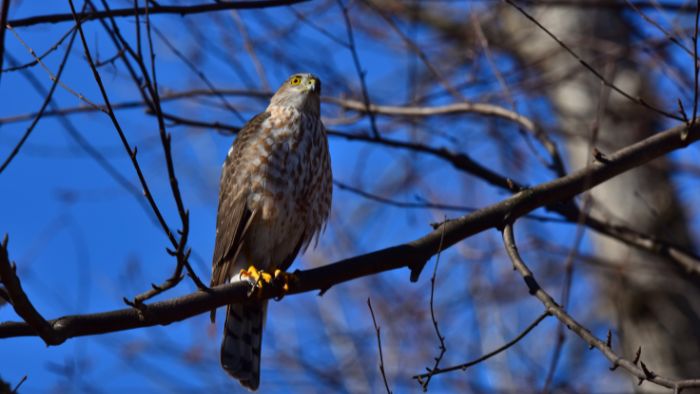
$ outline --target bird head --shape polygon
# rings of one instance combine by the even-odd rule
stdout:
[[[292,75],[284,82],[273,96],[270,103],[271,106],[280,106],[293,107],[300,111],[311,113],[319,115],[320,111],[320,104],[321,82],[319,78],[309,73],[298,73]]]

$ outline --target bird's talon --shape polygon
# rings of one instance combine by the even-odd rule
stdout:
[[[256,269],[252,264],[247,270],[241,270],[238,277],[242,280],[246,280],[251,283],[254,287],[262,288],[263,283],[271,283],[272,279],[272,275],[268,273],[261,270]]]

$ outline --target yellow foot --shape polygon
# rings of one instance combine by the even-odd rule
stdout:
[[[256,287],[262,287],[264,282],[269,284],[272,280],[272,276],[268,273],[261,270],[258,270],[251,264],[247,270],[241,270],[238,277],[242,280],[247,280],[252,283]]]

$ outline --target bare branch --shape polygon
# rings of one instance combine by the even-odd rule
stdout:
[[[308,1],[309,0],[257,0],[255,1],[239,1],[223,2],[185,6],[165,6],[151,3],[150,10],[150,14],[173,14],[182,16],[203,13],[236,9],[257,9],[281,6],[287,6]],[[67,22],[74,19],[72,13],[65,13],[61,14],[56,14],[42,15],[13,20],[8,23],[13,26],[20,27],[48,23],[54,23]],[[98,19],[102,19],[114,17],[129,17],[135,14],[143,15],[147,12],[145,7],[141,7],[124,8],[107,11],[101,11],[86,13],[80,13],[78,16],[86,21]]]
[[[17,393],[19,389],[22,385],[27,379],[29,377],[26,375],[25,374],[15,386],[12,391],[12,394],[13,394]]]
[[[613,349],[594,335],[585,327],[571,317],[537,282],[532,272],[522,259],[517,249],[513,232],[513,224],[507,224],[503,231],[503,239],[506,250],[516,270],[522,275],[530,294],[540,300],[547,310],[569,329],[585,341],[592,347],[597,349],[615,366],[620,366],[634,376],[640,379],[640,385],[643,380],[647,380],[662,386],[678,390],[688,387],[700,387],[700,379],[675,380],[655,374],[649,370],[643,363],[641,368],[631,361],[624,358],[615,353]]]
[[[609,159],[606,163],[595,162],[586,170],[577,171],[566,176],[522,191],[498,203],[481,209],[471,214],[444,223],[426,235],[413,241],[344,260],[315,269],[295,272],[296,280],[290,283],[290,294],[316,290],[325,291],[334,285],[365,276],[404,267],[411,268],[411,280],[416,281],[428,259],[442,249],[447,248],[470,236],[491,228],[502,228],[513,220],[541,207],[549,205],[556,201],[564,201],[619,174],[700,139],[700,127],[693,124],[686,139],[681,141],[680,134],[688,126],[680,125],[652,136],[609,155]],[[217,287],[205,292],[200,291],[178,298],[150,304],[140,311],[131,308],[95,314],[67,316],[49,322],[54,335],[63,339],[76,336],[97,334],[170,323],[203,313],[222,305],[249,300],[249,285],[242,281]],[[0,324],[0,338],[38,335],[32,325],[25,323],[8,322]],[[280,296],[280,290],[267,287],[252,295],[260,299]],[[664,378],[656,377],[653,381],[666,382]],[[684,381],[678,384],[691,384]]]
[[[224,106],[226,108],[237,116],[241,122],[245,120],[241,113],[228,101],[222,92],[216,89],[214,84],[207,78],[205,74],[174,45],[167,39],[167,37],[156,28],[152,26],[151,28],[156,34],[177,57],[182,60],[189,69],[202,80],[209,89],[210,93],[215,95],[220,99]]]
[[[377,340],[380,360],[379,365],[380,372],[382,376],[385,387],[387,394],[392,394],[387,379],[385,371],[381,341],[380,328],[377,324],[374,312],[371,303],[370,298],[368,298],[367,303],[371,314],[373,325],[375,329]]]
[[[428,368],[428,372],[425,379],[419,378],[417,383],[421,384],[423,391],[427,393],[428,386],[435,371],[439,369],[439,366],[447,350],[445,338],[440,332],[434,308],[434,299],[436,279],[441,253],[443,247],[445,226],[442,226],[442,231],[438,248],[436,260],[434,267],[433,273],[430,280],[431,285],[430,298],[429,302],[431,319],[435,333],[439,341],[439,352],[438,356],[434,358],[434,364],[432,368]]]
[[[6,234],[0,246],[0,280],[4,285],[10,303],[13,307],[16,313],[24,320],[32,335],[37,335],[41,337],[47,345],[57,345],[65,341],[65,338],[55,331],[50,323],[46,321],[34,307],[23,290],[19,279],[16,274],[16,266],[10,262],[8,254],[8,237]]]
[[[13,32],[16,38],[27,50],[34,59],[48,75],[52,81],[59,81],[56,83],[69,93],[76,97],[83,102],[87,104],[95,110],[105,112],[105,110],[93,102],[84,95],[59,80],[56,75],[54,75],[48,67],[30,46],[25,42],[14,28],[8,25],[7,29]]]
[[[691,123],[695,122],[697,116],[698,104],[698,84],[698,77],[700,72],[700,68],[698,62],[698,31],[700,19],[700,1],[696,3],[694,27],[694,31],[692,39],[693,41],[693,72],[694,80],[693,101],[693,110]]]
[[[545,27],[524,9],[512,0],[504,0],[510,5],[518,11],[545,33],[558,43],[557,44],[577,60],[582,66],[588,70],[597,78],[607,86],[627,99],[657,113],[665,117],[679,121],[683,120],[681,116],[656,107],[647,102],[643,97],[634,97],[611,82],[603,75],[581,57],[549,30]]]
[[[0,11],[0,82],[2,75],[2,69],[4,57],[4,52],[5,48],[4,43],[6,26],[9,10],[10,0],[3,0],[2,5]]]
[[[103,98],[105,111],[109,117],[118,133],[121,141],[128,155],[137,174],[145,195],[157,218],[169,238],[174,239],[173,235],[154,200],[136,157],[137,153],[136,149],[131,147],[115,115],[100,76],[96,68],[89,50],[83,31],[80,20],[75,12],[72,0],[68,0],[75,19],[76,26],[81,38],[86,58]]]
[[[368,89],[365,81],[366,71],[362,68],[356,46],[351,22],[349,16],[348,8],[344,5],[343,0],[336,0],[342,12],[346,28],[348,42],[346,46],[350,50],[355,68],[359,79],[364,102],[364,107],[370,119],[370,123],[373,139],[380,139],[380,135],[376,123],[376,117],[374,113],[371,109],[371,103]]]
[[[13,159],[18,153],[42,117],[47,107],[51,102],[55,90],[60,82],[60,78],[66,64],[74,42],[77,32],[73,31],[63,58],[60,63],[58,70],[54,76],[52,76],[52,84],[41,106],[23,135],[12,150],[6,159],[0,165],[0,174],[4,171]],[[42,61],[38,58],[36,58],[37,63]],[[31,54],[35,54],[32,50]]]
[[[81,23],[76,14],[71,0],[69,0],[88,63],[104,100],[106,111],[117,132],[137,174],[145,195],[161,226],[175,249],[172,254],[176,256],[178,261],[174,275],[162,285],[154,287],[147,292],[142,294],[133,302],[126,302],[131,305],[140,307],[144,300],[172,287],[180,281],[182,267],[187,268],[188,274],[200,289],[206,289],[206,287],[197,276],[187,261],[190,252],[185,250],[188,231],[189,218],[182,202],[174,173],[174,168],[170,152],[170,137],[166,133],[157,93],[157,84],[154,88],[142,59],[139,63],[147,87],[150,91],[158,118],[160,135],[168,165],[169,179],[180,217],[183,224],[183,229],[180,238],[176,239],[166,222],[154,199],[136,158],[136,148],[132,149],[117,119],[99,74],[90,54],[85,38]],[[125,48],[133,53],[129,46],[125,45]],[[129,68],[133,77],[133,69]],[[148,47],[152,49],[152,44]]]
[[[39,64],[39,60],[42,60],[57,49],[71,34],[76,29],[73,25],[69,30],[60,37],[58,41],[43,53],[40,55],[38,55],[38,59],[35,59],[27,63],[15,66],[12,66],[2,70],[3,73],[12,72],[25,69]]]
[[[435,148],[421,144],[384,138],[376,140],[369,136],[329,130],[328,135],[401,149],[405,149],[432,155],[447,161],[456,168],[480,178],[491,184],[513,192],[527,189],[527,187],[492,171],[464,154],[453,152],[445,148]],[[700,258],[684,248],[660,240],[650,235],[622,226],[606,223],[589,215],[584,218],[584,224],[602,234],[612,237],[637,248],[666,257],[689,273],[700,275]],[[563,204],[557,199],[555,204],[547,205],[547,209],[558,213],[573,223],[579,223],[581,212],[574,204]],[[198,121],[191,121],[174,115],[164,114],[166,119],[196,127],[200,127],[237,132],[239,127],[217,123],[210,123]],[[681,127],[679,133],[678,141],[683,147],[692,142],[685,139],[685,135],[693,128]],[[607,164],[599,160],[598,165]]]
[[[430,372],[413,376],[414,379],[420,380],[428,377],[429,374],[436,375],[450,372],[458,370],[463,371],[488,359],[504,351],[513,346],[526,336],[543,320],[550,315],[548,312],[544,312],[513,339],[498,348],[475,359],[458,365],[431,370]]]

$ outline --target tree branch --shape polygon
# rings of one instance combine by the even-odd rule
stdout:
[[[547,310],[569,329],[589,344],[590,347],[598,349],[613,365],[611,369],[621,367],[639,379],[641,384],[644,380],[648,380],[659,385],[673,389],[677,392],[684,388],[691,387],[700,387],[700,379],[675,380],[661,376],[651,371],[641,362],[641,367],[637,366],[637,359],[633,362],[622,357],[615,353],[611,346],[599,339],[585,327],[571,317],[538,283],[533,274],[522,259],[515,243],[512,224],[507,224],[503,231],[503,238],[505,247],[515,269],[522,275],[530,294],[540,300]]]
[[[609,155],[605,162],[595,162],[587,169],[580,170],[564,177],[519,192],[500,202],[454,220],[446,221],[424,236],[410,242],[354,257],[314,269],[295,272],[296,280],[290,283],[290,294],[319,290],[323,293],[332,286],[365,276],[405,267],[411,268],[411,280],[416,282],[427,260],[437,253],[441,248],[445,249],[470,236],[492,228],[502,228],[514,220],[538,208],[550,205],[558,201],[567,201],[576,195],[613,177],[700,139],[700,126],[693,124],[686,139],[681,139],[681,135],[687,126],[683,124],[657,134]],[[112,332],[156,325],[164,325],[206,312],[223,305],[251,300],[247,294],[251,288],[245,283],[239,282],[215,287],[206,292],[200,291],[184,296],[147,305],[140,311],[131,308],[93,314],[66,316],[49,322],[56,334],[63,338]],[[0,338],[38,335],[30,324],[15,322],[0,323]],[[252,295],[254,300],[273,298],[282,295],[278,289],[267,287]]]
[[[10,0],[3,0],[2,5],[0,11],[0,80],[1,80],[4,55],[4,43],[6,27],[9,10]]]
[[[0,165],[0,174],[4,171],[13,159],[18,153],[42,117],[46,109],[51,102],[54,93],[57,86],[59,85],[60,79],[69,56],[76,36],[76,31],[73,30],[63,58],[60,63],[57,72],[52,78],[53,82],[41,105],[39,110],[30,124],[23,135],[14,147],[8,156]],[[41,62],[32,49],[31,52],[37,63]],[[0,70],[2,66],[2,62],[0,62]],[[2,53],[0,51],[0,57],[2,57]]]
[[[236,9],[256,9],[291,5],[308,1],[309,0],[260,0],[256,1],[236,1],[184,6],[164,6],[152,4],[148,7],[149,14],[178,14],[181,16],[218,11],[222,11]],[[86,21],[114,17],[125,17],[134,16],[135,14],[144,15],[147,11],[146,7],[132,7],[103,11],[77,14],[79,18]],[[13,20],[8,23],[14,27],[20,27],[48,23],[56,23],[73,21],[73,15],[70,13],[42,15]]]
[[[0,246],[0,280],[4,285],[10,303],[13,307],[15,311],[26,323],[22,323],[28,328],[31,335],[37,335],[41,337],[47,345],[56,345],[62,343],[64,340],[41,315],[34,307],[23,290],[20,281],[16,274],[16,267],[10,262],[7,249],[8,243],[8,237],[6,234]]]
[[[490,170],[464,154],[452,152],[444,148],[435,148],[421,144],[384,138],[377,140],[369,136],[330,130],[329,135],[337,137],[429,154],[450,162],[454,167],[478,177],[495,186],[514,192],[525,187]],[[672,261],[689,273],[700,276],[700,260],[692,252],[629,228],[606,223],[590,216],[586,216],[584,222],[588,227],[598,232],[645,251],[663,256]],[[393,116],[431,116],[471,112],[508,119],[531,131],[537,133],[539,129],[532,121],[523,116],[500,107],[484,103],[472,103],[464,102],[432,107],[411,107],[371,105],[371,110],[378,114]],[[236,133],[240,127],[216,122],[208,122],[186,119],[172,114],[162,113],[165,118],[176,123],[196,127],[219,130]],[[547,208],[558,213],[571,222],[579,222],[580,211],[572,205],[562,205],[548,206]],[[192,90],[167,94],[162,97],[162,101],[212,94],[209,90]],[[326,97],[325,101],[358,111],[364,111],[364,104],[357,101]],[[256,91],[240,90],[221,90],[216,94],[237,95],[265,98],[269,97],[268,93]],[[95,111],[97,109],[88,107],[75,107],[57,111],[46,111],[43,116],[51,116]],[[0,124],[9,123],[29,119],[37,114],[28,114],[0,120]],[[146,105],[142,102],[124,102],[112,105],[112,108],[132,108]]]
[[[370,298],[368,298],[367,303],[371,314],[372,320],[376,335],[378,345],[379,357],[379,367],[381,375],[383,379],[384,384],[387,394],[392,394],[388,382],[384,365],[383,354],[381,342],[381,338],[380,329],[376,321],[375,315],[371,303]]]
[[[412,377],[420,383],[421,379],[425,379],[429,376],[433,376],[458,370],[464,371],[469,368],[482,362],[504,351],[518,343],[522,339],[542,321],[551,314],[545,311],[519,334],[514,338],[496,349],[468,362],[448,367],[434,369],[426,373],[415,375]]]

